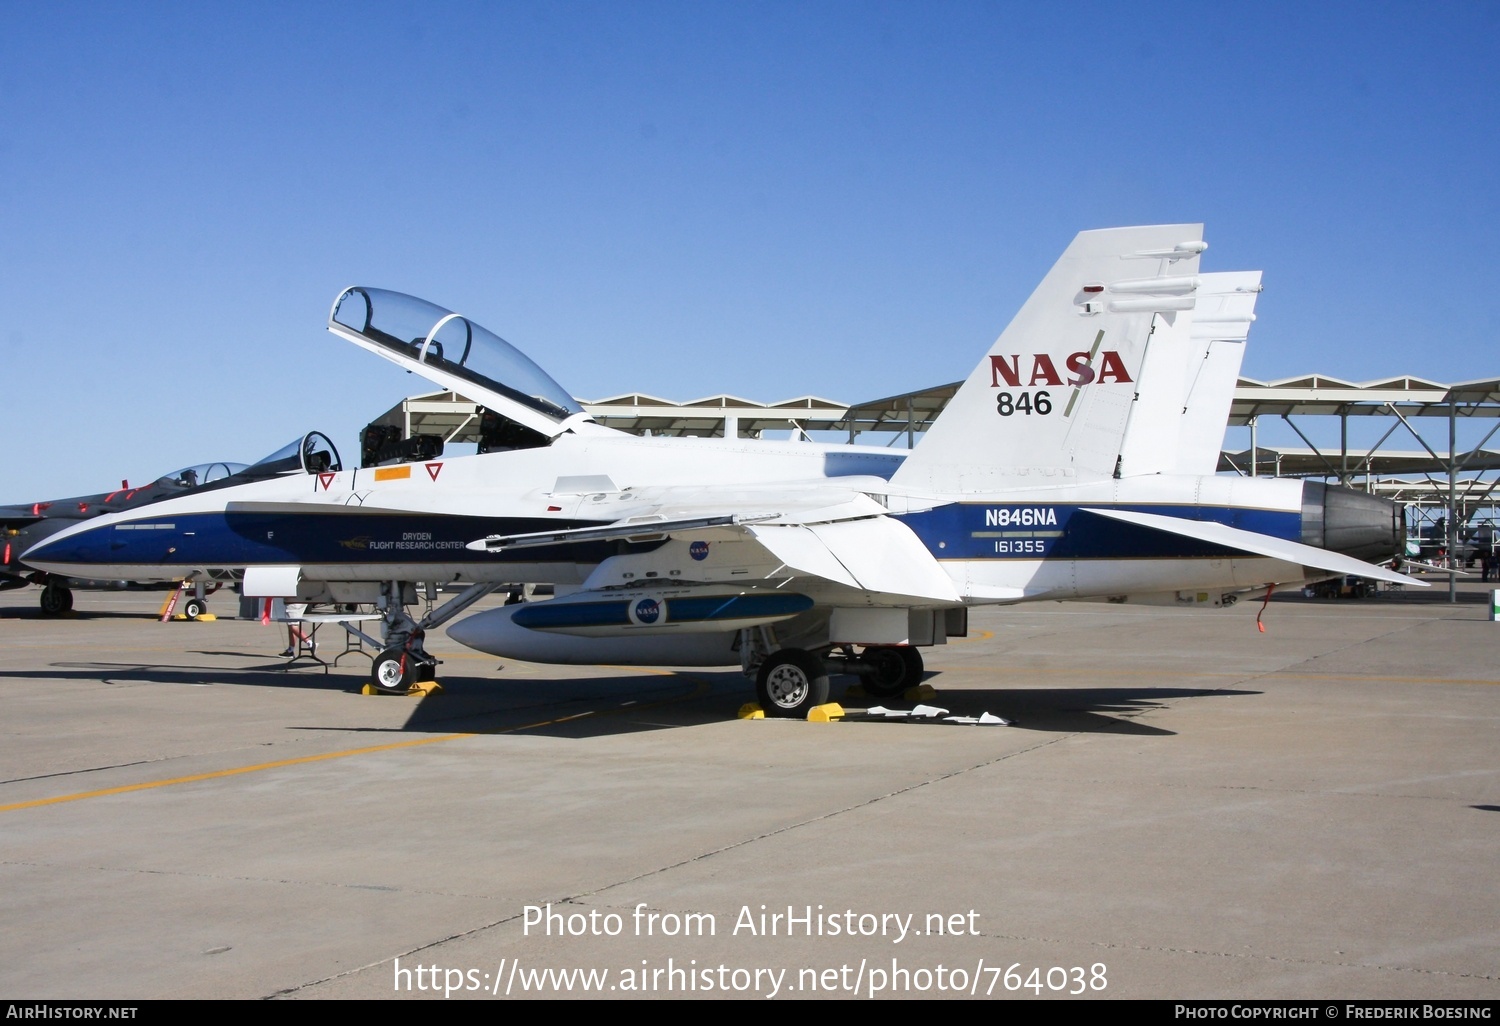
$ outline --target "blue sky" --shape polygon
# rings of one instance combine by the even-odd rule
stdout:
[[[1498,376],[1496,266],[1500,4],[1011,4],[1007,3],[45,4],[0,0],[0,366],[5,367],[0,503],[86,492],[216,458],[254,460],[311,427],[329,432],[351,458],[360,426],[424,384],[332,337],[323,328],[332,297],[355,282],[406,291],[465,313],[517,344],[581,398],[640,391],[682,400],[725,391],[767,401],[809,393],[857,401],[964,377],[1077,230],[1126,224],[1205,221],[1208,270],[1263,269],[1266,283],[1243,372],[1264,379],[1315,371],[1360,380],[1407,373],[1443,380]]]

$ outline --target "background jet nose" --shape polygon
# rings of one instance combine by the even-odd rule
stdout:
[[[1370,562],[1381,562],[1404,553],[1405,523],[1400,507],[1392,501],[1348,488],[1327,485],[1322,482],[1305,481],[1303,487],[1302,519],[1304,543]]]

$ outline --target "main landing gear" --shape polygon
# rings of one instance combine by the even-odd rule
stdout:
[[[799,649],[790,648],[777,651],[763,661],[757,673],[757,698],[767,715],[782,717],[805,717],[813,707],[826,703],[829,691],[829,678],[823,662],[816,654]]]
[[[921,682],[925,669],[920,650],[910,646],[870,646],[865,648],[860,658],[869,668],[859,673],[860,680],[866,692],[874,698],[891,698],[900,695]]]
[[[742,654],[748,674],[751,662],[758,653],[761,659],[755,676],[758,702],[767,716],[803,718],[815,707],[829,701],[829,671],[857,674],[867,693],[875,698],[893,698],[922,682],[924,665],[919,649],[911,646],[867,646],[856,656],[848,645],[838,652],[832,648],[816,651],[793,648],[769,649],[775,638],[760,628],[747,630],[741,640]]]

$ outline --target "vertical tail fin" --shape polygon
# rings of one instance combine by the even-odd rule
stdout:
[[[1153,324],[1150,340],[1137,383],[1135,402],[1122,444],[1119,477],[1159,474],[1211,475],[1215,472],[1259,287],[1260,272],[1199,274],[1194,307],[1169,321],[1168,315],[1158,315]]]
[[[1216,472],[1250,327],[1255,318],[1254,309],[1261,287],[1261,271],[1246,272],[1225,272],[1200,275],[1203,284],[1193,316],[1193,364],[1179,435],[1178,461],[1172,472],[1207,476]]]
[[[1199,257],[1204,248],[1201,224],[1185,224],[1080,232],[982,360],[892,479],[893,484],[944,492],[986,492],[1008,487],[1035,487],[1115,476],[1122,472],[1124,444],[1153,327],[1174,332],[1180,314],[1194,309]]]

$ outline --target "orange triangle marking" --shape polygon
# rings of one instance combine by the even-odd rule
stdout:
[[[432,463],[426,463],[425,467],[432,481],[436,480],[443,466],[442,462],[436,462]]]
[[[335,477],[335,473],[319,473],[318,477],[321,486],[325,491],[329,489]]]

